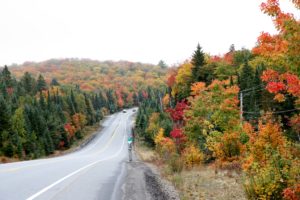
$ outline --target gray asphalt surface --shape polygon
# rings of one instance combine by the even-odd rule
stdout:
[[[123,183],[126,172],[124,165],[128,160],[127,138],[130,133],[132,122],[133,111],[130,109],[125,113],[117,113],[108,117],[104,122],[102,131],[89,144],[79,151],[59,157],[20,162],[5,164],[0,164],[0,200],[63,200],[87,200],[98,199],[96,200],[122,199],[122,192],[121,187]]]

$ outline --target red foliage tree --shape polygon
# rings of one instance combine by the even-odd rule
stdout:
[[[180,102],[178,102],[175,107],[174,109],[167,109],[167,112],[171,114],[170,115],[172,119],[175,123],[181,123],[183,120],[184,115],[184,111],[188,106],[186,102],[184,101]]]
[[[171,136],[175,141],[176,146],[178,151],[181,152],[183,150],[185,142],[186,142],[186,136],[184,135],[182,130],[178,128],[174,128],[170,133]]]
[[[295,75],[288,72],[281,74],[273,70],[269,69],[265,71],[264,71],[262,76],[261,77],[262,80],[267,83],[266,88],[270,93],[277,94],[286,92],[287,93],[292,95],[296,97],[300,97],[300,81],[299,77]]]

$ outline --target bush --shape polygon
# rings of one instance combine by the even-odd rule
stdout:
[[[283,196],[285,200],[299,200],[300,198],[300,184],[298,184],[293,187],[286,188],[283,192]]]
[[[291,185],[295,185],[299,182],[300,176],[300,166],[298,160],[287,159],[280,155],[278,151],[269,148],[266,155],[268,158],[265,164],[263,165],[257,162],[252,162],[251,166],[246,172],[246,179],[244,183],[246,193],[249,199],[283,199],[284,195],[288,197],[292,190],[288,190],[284,189]],[[285,198],[291,200],[296,200],[290,198]]]
[[[203,153],[197,148],[196,149],[195,145],[191,145],[187,147],[183,150],[181,157],[183,161],[185,167],[188,168],[192,168],[194,166],[201,164],[202,160],[203,162],[204,157]]]
[[[289,142],[285,138],[279,124],[266,117],[261,120],[260,119],[257,132],[250,124],[244,123],[244,129],[249,137],[249,141],[247,145],[247,156],[243,164],[243,168],[246,175],[246,179],[244,184],[246,193],[250,199],[283,199],[285,189],[294,185],[300,182],[300,161],[294,154],[292,150],[293,149]],[[290,194],[288,189],[285,194]]]
[[[174,142],[171,138],[165,137],[164,136],[164,129],[160,129],[158,133],[155,137],[154,141],[156,146],[156,150],[162,158],[165,161],[169,160],[169,159],[176,151],[176,146]]]
[[[207,143],[207,148],[213,152],[213,156],[216,158],[218,167],[230,169],[230,168],[234,169],[238,169],[240,164],[241,159],[242,161],[242,156],[245,150],[245,146],[241,143],[240,138],[240,134],[236,132],[230,132],[232,133],[225,132],[224,134],[214,131],[216,132],[212,132],[212,134],[208,136]]]

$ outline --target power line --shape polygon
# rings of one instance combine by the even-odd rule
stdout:
[[[286,113],[300,110],[299,108],[294,108],[296,109],[285,110],[272,112],[270,113],[265,113],[269,115],[274,114]],[[259,112],[249,112],[245,111],[242,113],[251,114],[262,114]]]
[[[252,92],[255,92],[265,90],[265,88],[257,88],[259,89],[252,90],[247,92],[246,90],[246,92],[242,92],[244,97],[247,96],[251,95]]]
[[[240,91],[241,93],[249,91],[253,91],[253,89],[260,88],[267,86],[264,84],[260,84],[262,85],[253,86],[255,87],[245,89]],[[263,89],[264,89],[265,88],[263,88]]]

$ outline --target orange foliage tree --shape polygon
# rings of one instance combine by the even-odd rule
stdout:
[[[290,71],[300,75],[300,47],[300,20],[295,18],[294,14],[283,12],[280,7],[279,0],[268,0],[261,4],[262,11],[272,17],[276,28],[278,30],[278,34],[272,35],[268,33],[262,33],[258,38],[258,45],[253,49],[253,53],[260,55],[271,61],[275,67],[278,63],[286,71]],[[292,1],[297,9],[300,9],[300,4],[299,0],[294,0]]]
[[[288,187],[292,187],[300,181],[300,161],[292,155],[290,145],[283,135],[282,129],[278,123],[271,119],[270,115],[260,120],[257,131],[248,123],[244,123],[244,130],[249,137],[249,141],[247,145],[247,155],[243,167],[245,171],[247,179],[246,178],[245,185],[246,193],[250,199],[282,199],[284,189]]]

